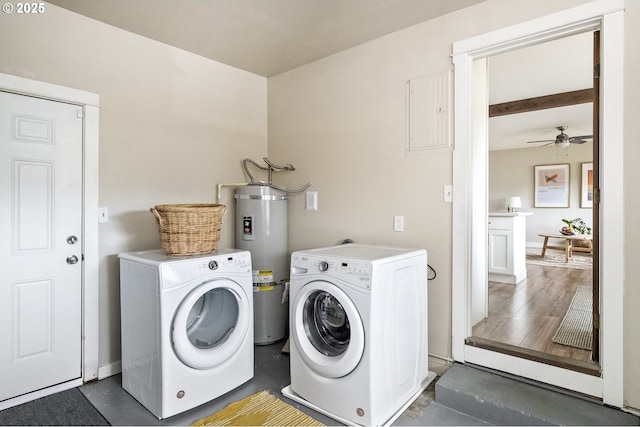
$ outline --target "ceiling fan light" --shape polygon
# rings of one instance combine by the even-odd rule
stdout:
[[[570,146],[570,142],[566,140],[565,141],[559,142],[556,143],[556,146],[560,148],[566,148]]]

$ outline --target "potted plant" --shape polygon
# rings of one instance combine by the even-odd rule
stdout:
[[[568,235],[575,235],[577,231],[577,233],[583,235],[592,235],[592,228],[588,226],[582,218],[576,218],[571,220],[567,219],[561,219],[567,226],[562,228],[561,233]],[[589,240],[577,240],[572,243],[576,246],[585,247],[592,247],[592,242],[589,238]]]
[[[592,234],[592,228],[588,226],[582,218],[576,218],[571,220],[567,219],[561,219],[568,226],[562,229],[571,232],[578,232],[579,234],[590,235]]]
[[[562,219],[562,223],[563,222],[568,225],[564,227],[559,231],[563,234],[566,235],[574,235],[575,231],[573,227],[573,221],[575,220]]]

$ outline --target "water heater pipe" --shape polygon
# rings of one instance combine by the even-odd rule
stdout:
[[[308,183],[303,187],[296,189],[289,189],[272,184],[272,180],[273,172],[291,171],[295,171],[296,169],[293,165],[287,164],[280,166],[273,164],[267,157],[263,157],[263,161],[267,164],[267,167],[260,165],[256,162],[248,158],[243,159],[242,163],[246,174],[250,179],[250,185],[261,185],[270,187],[274,189],[288,193],[297,193],[305,191],[312,184]],[[256,182],[248,167],[249,162],[259,169],[268,172],[268,181],[267,183],[260,181]]]
[[[245,182],[243,183],[221,183],[217,185],[217,189],[216,202],[217,203],[220,201],[221,197],[221,193],[222,187],[236,187],[245,186],[249,184]]]

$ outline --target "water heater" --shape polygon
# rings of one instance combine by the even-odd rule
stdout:
[[[285,284],[289,276],[289,266],[287,220],[288,198],[287,192],[276,189],[266,185],[251,184],[236,189],[235,195],[236,205],[236,248],[250,251],[252,260],[254,301],[254,343],[259,344],[268,344],[281,340],[286,336],[288,320],[288,301],[285,294]]]

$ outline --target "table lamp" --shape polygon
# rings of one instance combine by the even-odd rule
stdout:
[[[513,196],[508,199],[508,212],[516,212],[516,208],[520,208],[522,207],[521,198],[517,196]]]

